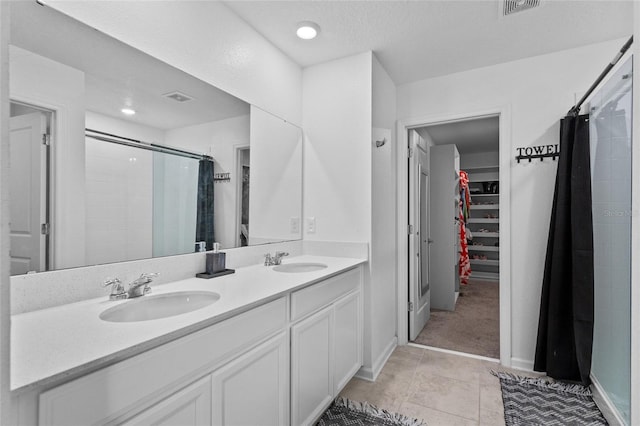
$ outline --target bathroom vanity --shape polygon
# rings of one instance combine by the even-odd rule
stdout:
[[[16,424],[68,425],[109,424],[223,425],[227,424],[294,425],[312,424],[362,366],[363,318],[362,297],[363,287],[362,259],[309,256],[299,256],[283,263],[325,264],[326,268],[304,272],[282,272],[260,265],[238,268],[237,273],[212,280],[190,279],[158,286],[153,291],[157,295],[188,291],[217,293],[220,298],[208,306],[185,314],[147,321],[111,322],[100,319],[100,313],[117,305],[134,301],[109,302],[106,297],[13,316],[14,343],[12,380],[15,402],[14,416]]]

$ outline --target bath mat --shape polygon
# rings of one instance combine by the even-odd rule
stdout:
[[[547,378],[527,378],[503,372],[491,372],[500,379],[505,415],[505,422],[507,426],[536,425],[562,426],[573,425],[604,425],[608,424],[593,399],[589,388],[581,385],[572,385],[554,381]]]
[[[426,423],[421,420],[415,419],[396,413],[392,413],[374,406],[366,402],[359,402],[350,400],[339,396],[325,412],[316,424],[316,426],[372,426],[376,425],[389,426],[426,426]]]

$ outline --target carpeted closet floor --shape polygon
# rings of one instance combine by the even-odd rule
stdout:
[[[489,281],[471,280],[467,286],[461,286],[461,293],[457,302],[455,311],[432,310],[429,321],[415,340],[415,343],[494,358],[499,358],[499,282]]]

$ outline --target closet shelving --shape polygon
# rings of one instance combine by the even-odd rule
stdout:
[[[468,221],[468,223],[472,223],[476,224],[483,223],[489,223],[496,224],[500,223],[498,218],[474,218],[470,217]]]
[[[500,249],[498,245],[499,239],[499,187],[498,183],[499,171],[498,166],[483,166],[463,169],[469,173],[471,202],[470,214],[468,225],[473,237],[468,247],[472,269],[472,278],[499,280],[499,255]]]

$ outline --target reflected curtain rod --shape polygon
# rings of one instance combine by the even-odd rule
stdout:
[[[85,128],[85,136],[90,137],[97,140],[124,145],[126,146],[158,152],[179,156],[201,160],[203,159],[213,161],[213,157],[203,154],[198,154],[193,152],[142,141],[92,129]]]
[[[633,43],[633,35],[627,41],[609,64],[605,68],[595,81],[589,88],[582,98],[568,111],[567,115],[578,115],[580,111],[581,106],[585,101],[602,81],[611,70],[617,63],[620,59],[626,52]]]

